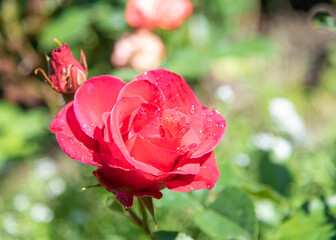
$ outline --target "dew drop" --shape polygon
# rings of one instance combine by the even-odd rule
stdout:
[[[206,183],[206,187],[208,190],[212,189],[214,185],[211,183]]]
[[[181,170],[181,167],[178,167],[177,170]]]
[[[213,122],[213,119],[209,118],[208,119],[207,121],[210,123]]]
[[[195,106],[193,105],[192,104],[189,110],[190,114],[193,114],[191,115],[195,114]]]
[[[87,124],[83,124],[82,127],[82,128],[86,128],[87,126]]]

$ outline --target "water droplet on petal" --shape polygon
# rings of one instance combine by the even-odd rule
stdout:
[[[206,183],[206,188],[209,190],[213,188],[214,184],[210,183]]]
[[[190,114],[193,114],[191,115],[195,114],[195,106],[193,105],[192,104],[189,110]]]

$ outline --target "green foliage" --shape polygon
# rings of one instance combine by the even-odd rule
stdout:
[[[89,26],[90,22],[90,15],[88,10],[84,8],[77,7],[73,7],[63,13],[57,18],[53,21],[47,23],[40,37],[40,47],[44,50],[50,50],[56,46],[52,40],[52,39],[56,38],[60,40],[61,42],[65,42],[70,45],[79,43],[85,40],[85,39],[91,31]]]
[[[305,213],[300,211],[292,217],[282,223],[272,238],[272,239],[277,240],[299,240],[303,239],[308,240],[326,240],[331,239],[335,235],[335,231],[331,224],[326,224],[325,219],[322,212],[320,211],[310,214]]]
[[[18,107],[7,103],[3,101],[0,101],[0,113],[1,111],[0,120],[0,167],[4,160],[27,157],[35,153],[39,150],[39,146],[42,142],[43,138],[47,136],[48,132],[47,128],[49,119],[45,116],[46,112],[41,109],[31,110],[25,112]]]
[[[253,203],[245,193],[236,188],[228,188],[223,190],[214,202],[210,204],[209,208],[219,213],[246,231],[249,235],[249,239],[255,239],[257,232],[257,221],[255,216]]]

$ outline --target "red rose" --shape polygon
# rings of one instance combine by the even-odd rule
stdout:
[[[133,27],[140,28],[145,28],[149,29],[160,28],[170,30],[175,28],[182,24],[184,20],[192,14],[193,10],[193,6],[189,0],[131,0],[127,2],[126,8],[125,17],[128,24]]]
[[[116,192],[118,200],[127,208],[131,207],[133,203],[133,196],[151,196],[157,198],[161,198],[160,190],[166,187],[171,190],[184,192],[193,189],[211,189],[218,180],[219,172],[213,150],[220,141],[224,133],[226,123],[218,111],[208,109],[200,104],[193,92],[180,76],[163,69],[158,69],[143,73],[128,83],[112,76],[101,76],[92,78],[87,81],[77,90],[73,101],[68,104],[60,111],[51,124],[51,131],[56,133],[56,138],[60,146],[70,157],[83,163],[98,166],[97,170],[93,172],[98,180],[107,190]]]
[[[75,59],[70,51],[68,44],[62,44],[59,48],[52,51],[52,55],[51,59],[49,63],[49,79],[47,76],[46,79],[49,85],[58,92],[63,93],[74,93],[79,86],[87,79],[87,69],[86,58],[83,52],[81,52],[81,64]]]

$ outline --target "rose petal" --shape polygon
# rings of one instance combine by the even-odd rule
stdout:
[[[164,188],[164,183],[161,178],[158,178],[150,174],[145,174],[137,170],[127,170],[116,168],[111,168],[105,165],[104,165],[93,172],[97,179],[107,190],[112,191],[126,191],[134,193],[147,192],[157,192]]]
[[[57,115],[50,125],[50,128],[53,133],[56,133],[56,138],[60,146],[68,156],[74,159],[83,163],[97,166],[101,166],[98,156],[95,152],[99,151],[98,150],[98,142],[91,138],[86,135],[81,129],[74,113],[73,102],[69,102]]]
[[[76,117],[83,131],[89,136],[97,139],[96,135],[103,127],[102,113],[106,112],[110,112],[112,109],[117,99],[120,90],[124,87],[126,83],[119,79],[115,77],[106,75],[96,77],[92,78],[85,82],[83,84],[76,92],[74,100],[74,109]]]
[[[149,71],[142,74],[133,79],[133,81],[148,80],[156,85],[160,88],[162,92],[165,97],[165,109],[174,109],[179,111],[191,117],[191,127],[196,130],[201,130],[203,123],[200,117],[202,112],[202,106],[193,92],[181,76],[163,69],[158,69]]]
[[[99,154],[101,161],[103,161],[107,166],[115,168],[121,168],[127,170],[134,169],[134,166],[129,163],[116,145],[115,143],[111,142],[100,141],[99,146]]]
[[[215,184],[218,180],[220,174],[216,162],[215,156],[213,151],[205,155],[200,158],[201,164],[200,172],[196,175],[180,175],[173,179],[166,182],[167,188],[174,191],[183,192],[191,191],[192,189],[197,190],[206,188],[211,190]]]
[[[131,156],[126,146],[123,138],[120,132],[119,126],[123,120],[131,115],[134,110],[139,108],[142,103],[145,103],[145,100],[138,96],[131,97],[125,97],[119,100],[115,105],[112,111],[111,116],[111,128],[111,132],[114,142],[120,150],[125,157],[127,161],[131,164],[136,168],[146,173],[150,173],[156,175],[162,174],[161,170],[137,160],[132,157]]]
[[[157,106],[162,109],[163,108],[165,103],[164,96],[160,89],[154,84],[149,81],[145,80],[139,81],[132,81],[125,86],[120,92],[118,99],[119,100],[124,97],[137,96],[139,96],[149,103],[153,104]]]
[[[226,121],[225,120],[221,115],[218,110],[211,110],[205,107],[203,107],[203,114],[202,112],[203,120],[203,128],[200,141],[200,144],[193,154],[192,157],[196,158],[201,156],[205,154],[206,153],[210,152],[218,145],[222,138],[224,134],[226,125]]]
[[[137,160],[161,170],[161,171],[165,172],[169,172],[173,167],[176,163],[176,161],[179,156],[176,152],[164,150],[159,148],[148,141],[139,135],[134,138],[136,138],[132,148],[130,151],[130,155]]]

